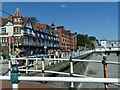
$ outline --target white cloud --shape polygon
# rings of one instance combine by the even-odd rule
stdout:
[[[107,25],[111,23],[108,21],[104,21],[103,24],[107,24]]]
[[[60,7],[63,8],[67,7],[67,5],[63,4],[61,4]]]

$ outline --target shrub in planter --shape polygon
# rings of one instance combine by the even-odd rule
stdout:
[[[9,59],[10,58],[8,53],[4,53],[2,54],[3,58],[4,59]]]

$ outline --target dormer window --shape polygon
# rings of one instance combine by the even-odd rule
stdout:
[[[20,21],[19,17],[18,20],[19,21]]]
[[[18,19],[14,18],[14,22],[18,21],[16,20]]]

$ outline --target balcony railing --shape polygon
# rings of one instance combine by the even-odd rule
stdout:
[[[8,46],[8,43],[6,42],[2,43],[0,43],[0,46]]]
[[[0,35],[8,35],[8,33],[0,33]]]
[[[12,34],[21,34],[21,32],[15,32]]]
[[[25,45],[28,45],[28,42],[24,42]]]

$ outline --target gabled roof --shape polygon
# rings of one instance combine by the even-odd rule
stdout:
[[[106,41],[106,40],[103,36],[102,39],[99,41]]]
[[[59,29],[64,28],[64,26],[58,26],[55,28]]]
[[[51,25],[51,26],[55,26],[53,22]]]
[[[9,15],[8,20],[12,21],[12,18],[14,17],[10,16]]]
[[[41,30],[40,23],[38,21],[36,22],[35,23],[33,26],[34,31],[36,31],[38,27],[39,30]]]
[[[0,26],[1,26],[5,25],[8,21],[8,18],[0,18]]]
[[[29,18],[30,17],[24,17],[23,20],[22,26],[24,27],[26,24]]]
[[[40,28],[41,28],[43,32],[45,31],[48,25],[46,24],[40,24]]]
[[[5,24],[9,21],[13,22],[12,21],[12,16],[11,16],[7,18],[0,18],[0,26],[6,25]],[[28,17],[24,17],[23,19],[23,23],[20,24],[24,27],[27,22],[27,20],[30,18]]]

